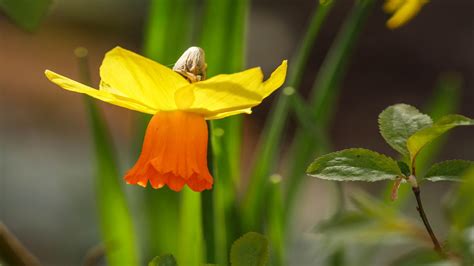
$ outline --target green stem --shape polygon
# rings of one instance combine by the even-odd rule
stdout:
[[[282,193],[282,187],[281,176],[277,175],[272,175],[270,178],[269,201],[267,228],[269,239],[272,252],[272,261],[271,265],[277,266],[286,265],[285,242],[285,236],[284,229],[285,231],[284,220],[284,213]]]
[[[179,235],[179,241],[177,261],[179,265],[199,266],[203,264],[204,248],[204,242],[202,228],[201,194],[199,192],[195,192],[186,187],[181,191],[182,197],[180,219],[179,228],[180,226]]]
[[[212,229],[212,232],[206,232],[208,246],[214,249],[208,249],[208,260],[224,265],[228,263],[230,244],[237,238],[239,226],[236,212],[237,194],[236,189],[240,180],[242,133],[242,116],[236,116],[210,122],[210,135],[212,151],[212,172],[215,182],[212,192],[212,211],[204,210],[212,215],[212,226],[205,225],[205,229]],[[206,0],[205,3],[203,24],[200,45],[206,52],[206,59],[208,66],[208,76],[211,77],[218,74],[241,71],[244,66],[248,9],[248,0]],[[211,197],[205,194],[206,199]]]
[[[243,223],[244,231],[256,230],[260,230],[261,223],[262,203],[265,198],[266,192],[266,179],[275,166],[279,147],[283,133],[284,127],[289,115],[289,109],[291,105],[291,98],[295,95],[294,91],[288,94],[288,90],[283,90],[278,97],[277,101],[272,110],[270,116],[266,122],[260,139],[258,148],[255,157],[254,167],[251,174],[250,182],[243,204]],[[305,67],[309,59],[309,56],[322,25],[325,20],[335,1],[331,1],[328,5],[319,5],[312,16],[308,29],[303,39],[301,46],[294,60],[292,60],[287,86],[293,88],[299,88]]]
[[[325,132],[332,115],[336,100],[339,93],[338,87],[344,75],[349,58],[368,15],[374,4],[375,0],[365,0],[361,1],[357,1],[349,16],[345,21],[319,71],[312,89],[310,105],[312,108],[311,114],[316,127]],[[294,157],[289,168],[289,181],[287,193],[287,213],[290,214],[299,188],[304,176],[304,172],[311,159],[316,155],[322,152],[324,148],[320,145],[321,141],[301,128],[297,130],[294,140],[290,149]]]
[[[143,49],[144,55],[165,65],[172,65],[187,48],[192,45],[192,37],[194,21],[194,11],[196,7],[196,0],[151,0],[149,4],[149,11],[145,26],[144,34]],[[146,224],[147,231],[146,235],[148,238],[145,246],[147,250],[147,256],[150,257],[166,253],[176,254],[178,249],[178,241],[176,236],[178,233],[178,227],[180,199],[181,195],[167,188],[162,188],[158,190],[147,188],[143,194],[143,204],[145,213],[147,217]],[[141,148],[146,127],[151,116],[144,114],[137,115],[135,145],[137,156]]]

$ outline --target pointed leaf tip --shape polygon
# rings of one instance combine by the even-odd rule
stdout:
[[[432,125],[432,119],[427,115],[422,113],[414,107],[406,104],[396,104],[391,106],[390,106],[380,113],[378,120],[380,133],[387,143],[393,148],[403,155],[408,157],[409,153],[407,146],[407,139],[416,132],[423,128]]]
[[[407,148],[409,152],[411,164],[413,165],[416,157],[419,152],[429,143],[449,130],[455,127],[460,126],[470,126],[474,125],[474,120],[470,118],[460,115],[454,114],[446,115],[442,117],[432,125],[424,128],[418,131],[408,138],[407,143]]]
[[[449,160],[435,164],[429,169],[424,178],[430,181],[436,182],[437,181],[462,181],[462,178],[469,168],[474,167],[474,161],[458,160]]]

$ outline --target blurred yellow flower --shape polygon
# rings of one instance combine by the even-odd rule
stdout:
[[[393,29],[397,28],[405,24],[416,16],[421,9],[423,5],[429,1],[427,0],[386,0],[383,8],[386,13],[393,14],[386,24],[388,28]]]
[[[269,79],[263,82],[263,73],[258,67],[234,74],[221,74],[206,80],[199,81],[205,78],[205,63],[203,50],[197,47],[190,47],[177,62],[182,68],[175,66],[174,70],[118,46],[107,53],[100,68],[101,81],[98,90],[48,70],[45,71],[47,78],[66,90],[85,94],[112,104],[145,113],[153,114],[147,129],[141,155],[134,167],[124,177],[129,184],[138,184],[145,187],[149,181],[154,188],[160,188],[166,185],[177,192],[186,184],[195,191],[201,191],[212,187],[213,180],[207,168],[207,148],[208,134],[205,119],[218,119],[241,113],[251,113],[251,108],[261,103],[261,101],[283,84],[286,76],[287,64],[286,60],[272,73]],[[200,62],[188,61],[190,55]],[[203,72],[197,75],[193,71],[197,69]]]

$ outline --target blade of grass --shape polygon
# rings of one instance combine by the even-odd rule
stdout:
[[[286,83],[287,88],[282,91],[278,97],[277,101],[272,110],[268,119],[265,123],[264,127],[255,156],[255,160],[251,174],[249,187],[245,196],[242,208],[242,221],[244,231],[260,231],[262,217],[263,201],[266,197],[266,179],[271,173],[276,164],[279,147],[289,112],[291,97],[295,95],[295,88],[299,87],[301,82],[305,67],[309,59],[309,56],[322,25],[325,20],[335,1],[330,1],[328,4],[320,5],[316,8],[311,18],[309,25],[296,56],[291,62],[289,77]]]
[[[212,155],[212,170],[215,182],[212,193],[213,211],[213,242],[207,245],[214,247],[213,251],[209,249],[208,259],[224,265],[228,263],[228,252],[232,241],[237,237],[236,210],[236,187],[240,178],[240,160],[242,137],[242,116],[236,116],[210,122]],[[203,25],[200,44],[206,52],[206,60],[208,64],[208,76],[224,73],[230,73],[242,70],[244,63],[246,25],[248,9],[248,0],[231,0],[227,1],[215,0],[206,0],[205,4]]]
[[[325,131],[330,120],[331,120],[336,99],[339,93],[339,85],[343,78],[349,58],[368,15],[374,4],[375,0],[364,0],[356,2],[354,7],[348,17],[345,21],[327,55],[315,80],[312,91],[309,104],[312,108],[312,115],[314,120],[315,126]],[[306,167],[310,161],[317,154],[322,153],[322,147],[317,143],[321,142],[310,133],[302,129],[298,129],[291,147],[292,158],[289,168],[289,178],[286,202],[287,213],[290,214],[292,206],[303,178]]]
[[[167,65],[173,64],[179,57],[191,44],[191,40],[193,20],[193,11],[195,8],[195,1],[183,0],[151,0],[150,4],[148,18],[145,27],[145,34],[143,46],[144,55],[161,63]],[[178,225],[179,213],[180,195],[167,188],[163,188],[159,190],[148,188],[145,193],[143,200],[147,216],[148,240],[146,246],[150,257],[166,253],[176,254],[178,247],[178,241],[176,237],[178,233]],[[146,127],[150,118],[149,115],[141,114],[137,116],[137,136],[136,149],[140,150]]]
[[[203,264],[204,248],[204,244],[202,228],[201,195],[199,192],[195,192],[186,187],[181,192],[182,196],[180,209],[181,209],[180,215],[179,232],[179,244],[177,260],[179,265],[199,266]]]
[[[100,111],[95,101],[87,97],[85,103],[89,116],[91,131],[94,142],[96,164],[96,192],[100,221],[102,237],[106,250],[106,256],[108,264],[112,266],[125,265],[138,265],[138,261],[132,222],[124,191],[119,181],[120,177],[111,137],[105,122]],[[84,48],[77,48],[74,53],[78,59],[78,63],[80,74],[80,80],[85,84],[91,85],[87,57],[87,50]]]

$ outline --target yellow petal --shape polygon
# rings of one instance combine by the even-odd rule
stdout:
[[[394,29],[399,27],[405,24],[417,15],[421,9],[421,7],[427,2],[424,0],[406,0],[404,3],[394,14],[387,22],[387,27],[391,29]]]
[[[189,85],[189,82],[183,77],[169,68],[149,59],[127,50],[120,47],[116,47],[107,53],[100,68],[101,84],[100,89],[106,91],[110,92],[110,88],[120,91],[120,95],[128,97],[144,103],[154,109],[165,111],[177,110],[174,98],[174,93],[180,88]]]
[[[251,114],[252,112],[251,108],[245,108],[247,109],[242,109],[229,112],[219,113],[213,116],[209,116],[205,118],[208,120],[210,120],[221,119],[230,116],[244,113],[247,114]]]
[[[399,8],[403,5],[406,0],[386,0],[383,6],[384,11],[388,13],[393,13]]]
[[[266,80],[263,84],[263,98],[265,98],[272,93],[277,89],[282,86],[285,80],[287,71],[287,60],[284,60],[280,66],[271,74],[270,78]]]
[[[286,76],[287,61],[285,60],[272,74],[268,80],[263,82],[263,74],[260,68],[254,68],[241,72],[233,74],[218,75],[205,81],[194,83],[177,91],[175,95],[178,104],[181,110],[200,113],[208,119],[216,119],[235,114],[240,113],[248,112],[248,109],[261,103],[262,100],[283,84]],[[190,105],[190,99],[194,100]]]
[[[150,107],[145,104],[138,102],[133,99],[128,98],[120,95],[117,95],[107,91],[99,90],[90,87],[80,83],[46,69],[45,74],[48,79],[54,83],[67,90],[80,93],[86,94],[90,96],[98,99],[118,106],[137,111],[145,113],[155,114],[158,110]]]

